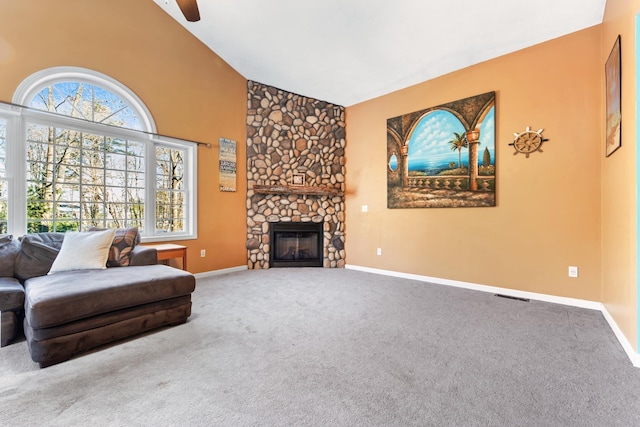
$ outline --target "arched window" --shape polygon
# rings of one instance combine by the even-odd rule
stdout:
[[[195,178],[196,150],[193,143],[157,136],[152,116],[140,99],[126,87],[109,77],[90,70],[66,67],[56,67],[33,74],[18,87],[13,99],[14,107],[0,109],[0,231],[16,234],[47,231],[85,230],[91,227],[139,227],[144,241],[195,238]]]

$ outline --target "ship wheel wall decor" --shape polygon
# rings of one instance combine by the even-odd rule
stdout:
[[[514,141],[508,145],[515,147],[514,155],[520,153],[524,153],[527,159],[531,153],[538,151],[543,152],[542,148],[543,143],[549,140],[542,137],[543,128],[533,132],[529,126],[527,126],[526,130],[520,133],[514,133]]]

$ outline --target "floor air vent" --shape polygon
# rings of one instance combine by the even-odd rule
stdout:
[[[508,299],[516,300],[525,302],[529,302],[530,300],[526,298],[523,298],[512,296],[501,294],[495,294],[495,296]]]

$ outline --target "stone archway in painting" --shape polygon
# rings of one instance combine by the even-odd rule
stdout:
[[[426,110],[411,126],[405,143],[406,149],[407,176],[420,176],[425,172],[427,176],[448,169],[453,169],[455,165],[451,160],[451,155],[457,152],[458,156],[457,169],[462,169],[462,151],[467,147],[465,135],[469,129],[464,118],[456,111],[446,108],[435,107]],[[433,134],[439,133],[438,143],[430,141],[430,147],[419,146],[425,141],[423,133]],[[454,145],[454,140],[461,143]]]
[[[387,134],[387,174],[388,182],[395,186],[402,186],[406,185],[405,181],[406,175],[405,171],[406,157],[403,153],[405,150],[404,145],[401,140],[399,135],[393,131],[388,129]]]
[[[472,128],[477,135],[475,137],[478,142],[474,144],[475,154],[469,150],[469,164],[475,163],[477,167],[475,175],[472,176],[470,171],[470,181],[476,184],[472,186],[473,191],[489,191],[492,187],[495,192],[495,99],[492,99],[484,105],[476,119],[472,124]],[[488,161],[483,154],[483,165],[479,166],[480,151],[484,147],[484,153],[488,155]],[[477,184],[481,176],[493,176],[493,180],[482,179],[480,187]],[[493,183],[493,188],[490,184]]]

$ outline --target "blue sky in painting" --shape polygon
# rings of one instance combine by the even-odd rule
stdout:
[[[464,125],[451,113],[444,110],[436,110],[429,113],[420,120],[409,140],[408,158],[410,171],[427,171],[427,173],[436,173],[443,169],[447,169],[450,162],[458,163],[458,151],[452,151],[449,143],[454,137],[454,132],[465,133]],[[480,131],[479,162],[482,162],[482,157],[485,147],[489,147],[493,164],[495,159],[495,123],[494,108],[492,107],[485,118],[481,126]],[[461,159],[464,166],[468,165],[468,149],[463,149],[461,153]]]

